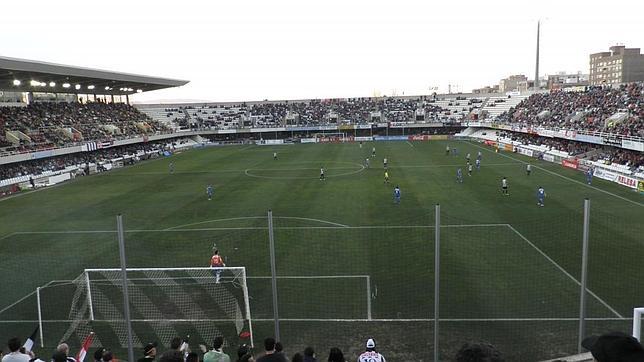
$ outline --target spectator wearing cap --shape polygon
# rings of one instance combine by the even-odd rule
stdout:
[[[465,343],[460,349],[457,353],[455,359],[456,362],[502,362],[504,361],[501,354],[493,345],[486,343]]]
[[[144,355],[145,356],[141,358],[136,362],[152,362],[154,361],[156,357],[157,351],[156,347],[158,346],[157,342],[147,343],[143,350]]]
[[[373,339],[369,338],[366,343],[366,350],[358,358],[358,362],[386,362],[386,358],[376,351],[376,344]]]
[[[328,362],[346,362],[342,352],[339,348],[335,347],[331,348],[329,353]]]
[[[99,347],[94,353],[93,358],[94,356],[94,362],[102,362],[102,358],[104,353],[106,349],[102,347]]]
[[[223,341],[223,337],[218,336],[213,339],[213,347],[211,350],[204,354],[203,359],[204,362],[231,362],[229,355],[228,355],[222,351]]]
[[[619,332],[613,332],[598,336],[592,336],[587,338],[582,341],[582,346],[591,352],[596,362],[640,362],[644,361],[644,348],[640,342],[632,336]]]
[[[280,353],[276,353],[275,348],[276,341],[273,337],[269,337],[264,340],[264,346],[265,350],[263,356],[257,359],[257,362],[287,362],[286,357]]]
[[[2,362],[27,362],[31,359],[30,355],[26,354],[20,352],[21,342],[20,338],[15,337],[8,340],[8,347],[10,352],[2,357]]]

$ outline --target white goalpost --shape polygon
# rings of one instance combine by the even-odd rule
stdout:
[[[217,336],[222,336],[231,345],[236,345],[241,341],[233,340],[236,336],[243,340],[249,339],[249,344],[253,345],[252,323],[245,267],[224,267],[218,268],[201,267],[197,268],[127,268],[127,279],[134,345],[140,347],[154,339],[165,345],[174,337],[190,334],[198,340],[210,342]],[[71,323],[61,340],[67,340],[74,335],[79,339],[99,328],[103,333],[96,333],[95,342],[102,336],[108,335],[122,346],[127,346],[127,328],[123,314],[123,305],[121,269],[87,269],[71,282],[75,287],[67,318]]]
[[[247,276],[245,267],[197,268],[128,268],[127,273],[132,339],[134,348],[142,348],[147,342],[156,341],[167,348],[172,338],[189,336],[192,342],[209,344],[217,336],[222,336],[226,346],[235,346],[243,343],[254,345],[253,322],[251,314],[249,283],[259,306],[255,313],[255,321],[262,323],[272,323],[264,299],[271,295],[267,282],[270,276]],[[116,268],[86,269],[74,280],[55,280],[36,290],[41,342],[44,334],[54,333],[50,328],[60,323],[65,324],[63,328],[55,327],[55,342],[77,341],[79,345],[87,335],[94,332],[93,346],[119,346],[125,348],[128,344],[128,326],[124,314],[122,279],[121,269]],[[377,296],[377,289],[372,287],[370,275],[349,274],[341,275],[276,276],[280,288],[285,293],[279,295],[280,303],[286,306],[280,320],[298,322],[372,321],[372,302]],[[292,293],[310,288],[322,290],[331,286],[338,286],[347,293],[337,306],[337,297],[327,293],[318,295],[329,308],[311,313],[303,313],[288,307],[309,301]]]
[[[644,307],[640,307],[638,308],[634,308],[633,319],[633,330],[632,335],[641,342],[641,331],[642,319],[644,316]]]

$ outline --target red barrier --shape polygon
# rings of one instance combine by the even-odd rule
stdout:
[[[563,160],[562,161],[562,166],[573,169],[575,169],[575,170],[579,168],[579,164],[577,159],[565,159]]]

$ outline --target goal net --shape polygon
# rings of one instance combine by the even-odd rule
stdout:
[[[135,347],[140,347],[153,340],[167,346],[173,337],[190,335],[191,340],[200,343],[210,344],[215,336],[223,336],[226,345],[236,345],[242,342],[252,344],[252,327],[245,267],[224,267],[220,268],[127,268],[127,279],[133,342]],[[124,318],[122,276],[121,269],[87,269],[71,283],[75,286],[67,318],[71,322],[61,340],[65,341],[74,338],[82,339],[91,332],[95,332],[94,344],[127,347],[127,324]]]

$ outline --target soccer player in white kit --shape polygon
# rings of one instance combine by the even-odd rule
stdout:
[[[375,346],[375,341],[371,338],[366,341],[366,351],[361,354],[358,358],[358,362],[386,362],[385,357],[376,351]]]

